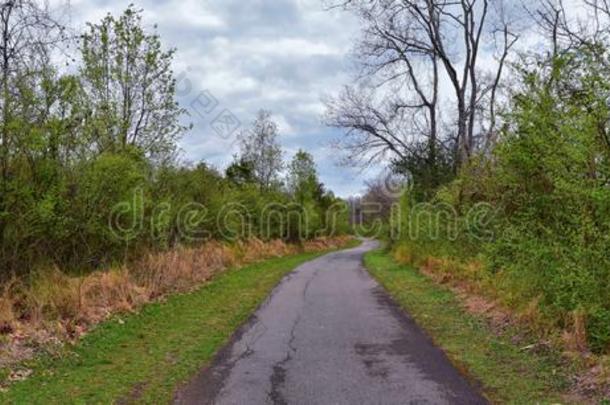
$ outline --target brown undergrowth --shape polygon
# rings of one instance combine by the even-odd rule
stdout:
[[[429,255],[423,255],[403,243],[393,249],[393,257],[397,262],[414,266],[423,274],[438,284],[448,287],[458,298],[466,311],[484,318],[496,335],[512,332],[511,340],[516,345],[522,345],[521,350],[533,352],[555,350],[561,353],[567,364],[575,365],[575,371],[572,376],[572,387],[568,401],[576,403],[590,403],[598,404],[600,399],[610,398],[610,356],[594,355],[588,348],[586,334],[586,320],[583,314],[576,311],[570,314],[569,327],[560,330],[542,314],[537,299],[517,306],[504,290],[498,287],[498,280],[488,276],[484,264],[476,259],[466,260],[448,257],[436,257]],[[525,345],[526,337],[536,337],[537,343]]]
[[[312,252],[341,247],[349,241],[350,237],[335,237],[307,241],[299,245],[288,244],[282,241],[263,241],[255,239],[229,244],[211,241],[198,247],[181,247],[165,252],[148,254],[130,265],[91,273],[84,276],[70,276],[55,268],[40,272],[33,276],[29,280],[14,278],[0,287],[0,369],[4,374],[0,378],[8,381],[26,378],[29,370],[19,368],[19,364],[41,352],[51,353],[59,351],[65,342],[76,341],[92,326],[106,319],[111,315],[135,311],[145,303],[161,300],[169,294],[189,292],[199,287],[222,271],[266,259],[304,252]]]

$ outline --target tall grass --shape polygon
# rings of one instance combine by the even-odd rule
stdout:
[[[0,288],[0,369],[32,356],[38,350],[46,350],[51,346],[78,339],[92,326],[115,314],[136,311],[142,304],[161,299],[169,294],[187,292],[197,288],[217,274],[231,268],[270,258],[305,252],[319,251],[343,246],[347,241],[347,236],[314,240],[298,245],[287,244],[280,240],[264,241],[253,239],[232,244],[225,244],[214,241],[192,248],[180,247],[170,251],[148,254],[130,265],[95,272],[82,276],[69,276],[56,267],[38,272],[29,279],[14,278]]]

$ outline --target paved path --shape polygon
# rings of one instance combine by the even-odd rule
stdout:
[[[347,404],[483,404],[487,403],[451,365],[443,353],[433,345],[408,316],[401,312],[362,266],[362,253],[375,247],[375,242],[366,241],[361,247],[329,254],[302,265],[283,280],[266,302],[237,334],[229,345],[219,353],[211,367],[200,374],[176,396],[176,404]]]

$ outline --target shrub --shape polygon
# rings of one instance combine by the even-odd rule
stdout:
[[[544,73],[528,74],[525,78],[525,91],[515,97],[513,109],[508,117],[510,123],[490,156],[478,156],[462,167],[458,176],[453,182],[439,190],[427,204],[418,204],[407,195],[401,203],[402,223],[402,240],[410,246],[395,253],[412,261],[415,255],[466,258],[483,255],[491,285],[508,305],[526,312],[534,301],[542,317],[559,327],[567,329],[573,328],[573,314],[578,313],[590,349],[598,353],[610,351],[610,189],[608,185],[610,170],[610,149],[603,128],[610,113],[606,101],[610,96],[610,85],[605,78],[596,74],[596,58],[583,52],[556,60],[547,77]],[[567,70],[568,63],[575,63],[575,57],[581,69]],[[485,208],[487,212],[476,212],[478,208]],[[453,271],[465,272],[457,266]]]

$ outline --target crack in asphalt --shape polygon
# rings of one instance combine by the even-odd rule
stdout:
[[[302,292],[303,303],[306,303],[307,295],[311,282],[316,278],[321,269],[320,267],[317,267],[313,272],[311,277],[306,282]]]
[[[292,358],[292,353],[296,353],[297,349],[294,345],[294,341],[296,337],[295,331],[301,319],[301,312],[300,310],[290,330],[290,337],[287,343],[288,349],[284,358],[273,365],[272,370],[273,371],[270,377],[271,389],[268,395],[274,405],[286,405],[287,403],[282,394],[281,389],[286,379],[286,371],[285,366]]]
[[[242,355],[239,359],[240,360],[247,357],[256,351],[250,347],[254,346],[264,334],[269,330],[268,329],[264,322],[260,319],[256,319],[254,328],[256,328],[256,330],[263,329],[253,335],[252,339],[244,341],[244,345],[246,346],[246,356]]]
[[[307,292],[311,283],[314,279],[320,270],[318,267],[309,278],[305,284],[302,293],[303,304],[300,308],[290,329],[289,338],[287,344],[286,356],[281,360],[275,363],[272,368],[272,373],[270,377],[271,389],[268,396],[274,405],[286,405],[287,403],[282,394],[281,389],[286,380],[286,371],[285,366],[292,358],[292,353],[296,353],[297,349],[294,345],[294,342],[296,338],[296,329],[301,319],[304,305],[307,300]]]

